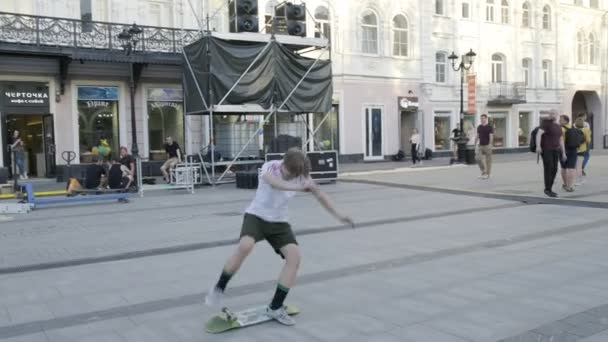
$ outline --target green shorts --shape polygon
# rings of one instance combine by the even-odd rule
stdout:
[[[278,255],[279,254],[283,259],[284,257],[279,249],[289,244],[297,244],[294,234],[289,223],[285,222],[269,222],[249,213],[245,213],[242,226],[240,237],[247,236],[252,237],[257,242],[266,239]]]

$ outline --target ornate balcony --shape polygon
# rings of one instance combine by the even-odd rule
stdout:
[[[499,83],[489,83],[488,106],[510,106],[510,105],[526,103],[526,88],[524,82],[507,83],[509,82],[503,82]]]
[[[75,59],[86,59],[116,61],[127,61],[117,36],[124,28],[128,29],[131,25],[125,24],[89,21],[61,18],[37,16],[0,12],[0,51],[16,53],[22,53],[51,54],[71,57]],[[179,61],[182,46],[186,45],[200,37],[200,32],[196,30],[186,30],[162,27],[140,26],[143,30],[141,39],[136,48],[138,62],[166,64],[173,64]]]

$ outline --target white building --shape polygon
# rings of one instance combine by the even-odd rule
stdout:
[[[338,148],[343,160],[370,160],[386,158],[401,149],[408,151],[409,132],[415,127],[422,131],[424,147],[441,154],[451,150],[450,132],[458,127],[460,110],[460,73],[453,70],[448,56],[453,52],[460,56],[472,49],[477,55],[469,74],[475,76],[474,114],[465,114],[465,131],[472,136],[481,113],[489,113],[496,130],[495,146],[506,151],[527,147],[530,131],[547,110],[558,109],[567,114],[585,111],[590,114],[596,148],[603,148],[606,125],[608,93],[603,87],[608,76],[608,28],[606,24],[608,4],[607,0],[360,0],[308,0],[308,36],[325,35],[330,38],[334,78],[334,111],[316,136],[328,148]],[[64,163],[58,152],[67,150],[80,151],[76,164],[89,150],[78,121],[81,116],[79,90],[83,87],[112,88],[115,123],[112,127],[116,144],[130,146],[129,65],[125,60],[114,61],[116,51],[102,58],[87,56],[71,60],[67,67],[55,58],[9,50],[21,38],[5,27],[16,25],[9,15],[0,14],[0,82],[15,88],[15,82],[34,82],[34,86],[46,86],[50,100],[38,114],[52,114],[57,155],[52,158],[58,164]],[[228,11],[223,0],[5,0],[0,3],[0,12],[70,18],[80,23],[89,12],[94,21],[171,27],[175,30],[154,30],[146,34],[160,36],[183,35],[206,26],[205,17],[211,16],[208,28],[228,32]],[[182,123],[182,140],[190,154],[195,151],[209,139],[204,137],[201,118],[185,118],[179,107],[182,69],[178,62],[165,64],[153,59],[146,61],[135,96],[139,154],[152,156],[164,134]],[[169,107],[177,109],[175,123],[151,121],[151,112],[165,101],[171,103]],[[264,31],[278,1],[258,0],[260,28]],[[65,30],[72,22],[61,22],[58,27],[50,27],[49,32]],[[465,79],[464,110],[468,110],[468,86]],[[4,146],[8,142],[5,123],[0,132]],[[185,38],[170,40],[176,44],[187,43]],[[4,123],[10,114],[5,107],[2,113]],[[60,31],[50,38],[57,39],[63,37]],[[322,117],[317,114],[312,122],[319,123]],[[96,89],[82,89],[83,94]]]

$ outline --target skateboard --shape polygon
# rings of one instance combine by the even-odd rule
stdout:
[[[242,328],[263,323],[273,319],[265,314],[267,305],[264,305],[236,312],[232,312],[227,308],[223,308],[221,313],[213,317],[206,323],[205,328],[208,333],[219,333],[234,329]],[[289,315],[295,315],[301,312],[298,307],[287,305],[286,308]]]

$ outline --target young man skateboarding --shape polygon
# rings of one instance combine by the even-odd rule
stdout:
[[[343,223],[353,224],[351,219],[341,215],[334,209],[327,196],[321,192],[309,175],[310,165],[309,161],[303,152],[291,149],[287,152],[282,161],[271,161],[264,164],[255,197],[245,212],[239,243],[236,250],[226,263],[217,284],[209,291],[204,302],[211,307],[219,304],[228,283],[231,278],[238,270],[244,260],[251,252],[256,242],[266,239],[277,253],[285,259],[285,264],[280,274],[275,294],[267,310],[268,315],[282,324],[289,325],[295,324],[294,320],[287,314],[283,303],[290,289],[295,283],[296,275],[300,261],[300,253],[295,236],[287,220],[288,201],[294,196],[296,191],[312,193],[326,210]]]

